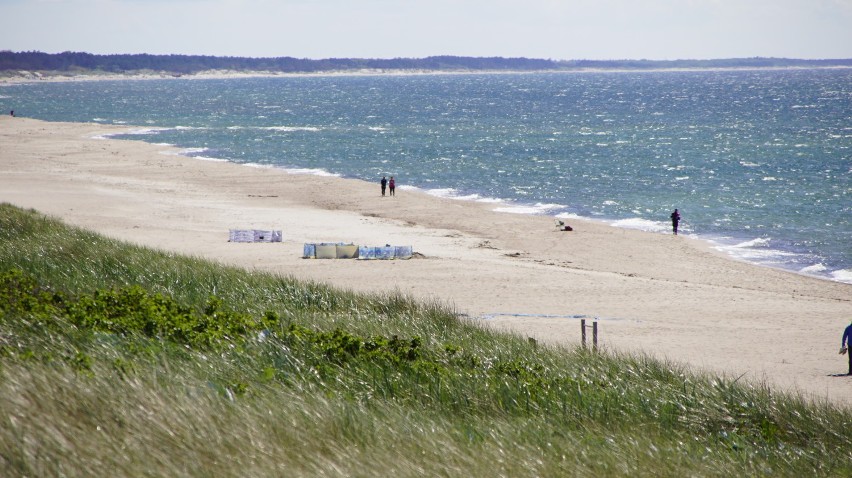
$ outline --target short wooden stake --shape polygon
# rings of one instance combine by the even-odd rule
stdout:
[[[592,334],[593,349],[596,353],[598,349],[598,323],[596,318],[592,324]],[[581,319],[581,342],[583,347],[586,348],[586,339],[587,335],[586,330],[587,327],[585,319]]]
[[[597,352],[598,346],[598,323],[596,319],[593,323],[593,349],[596,353]]]

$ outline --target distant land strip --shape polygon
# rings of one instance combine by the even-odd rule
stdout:
[[[757,57],[749,58],[702,60],[563,60],[491,57],[433,56],[418,59],[410,58],[377,59],[347,58],[309,59],[289,57],[262,58],[188,55],[117,54],[99,55],[81,52],[45,53],[36,51],[24,52],[0,51],[0,76],[14,76],[36,72],[52,72],[59,75],[160,73],[174,76],[189,75],[211,71],[291,73],[357,72],[362,71],[393,72],[420,71],[473,72],[482,71],[553,71],[598,70],[712,69],[723,68],[813,68],[852,67],[852,59],[801,59]]]

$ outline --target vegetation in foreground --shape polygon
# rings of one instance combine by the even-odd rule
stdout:
[[[812,403],[728,378],[699,376],[682,366],[641,357],[539,347],[521,338],[490,333],[456,318],[450,310],[396,296],[364,296],[287,278],[241,270],[119,243],[30,212],[0,204],[0,476],[442,476],[852,476],[852,411],[824,403]]]

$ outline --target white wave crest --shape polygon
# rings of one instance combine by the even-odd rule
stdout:
[[[123,135],[149,135],[158,134],[161,132],[170,130],[169,128],[159,127],[151,127],[149,128],[141,128],[119,133],[116,134]]]
[[[847,283],[852,284],[852,270],[848,269],[837,270],[832,272],[831,275],[833,279],[839,282]]]
[[[178,154],[185,155],[193,155],[206,152],[210,150],[209,149],[204,147],[200,147],[196,148],[185,148],[180,150]]]
[[[827,270],[826,266],[820,263],[819,264],[815,264],[803,268],[798,272],[807,274],[808,273],[816,273],[823,272]]]
[[[479,194],[468,194],[470,195],[465,195],[453,196],[452,199],[467,201],[479,201],[483,199]]]
[[[641,218],[629,218],[625,219],[617,220],[611,223],[612,226],[628,229],[633,229],[651,232],[665,232],[670,230],[670,226],[665,223]]]
[[[284,171],[290,174],[304,174],[320,176],[331,177],[340,177],[339,174],[329,172],[325,170],[317,168],[284,168]]]
[[[322,130],[316,127],[302,126],[271,126],[261,128],[261,129],[274,131],[287,132],[306,131],[313,132],[317,132]]]
[[[449,198],[456,197],[458,192],[455,188],[436,188],[434,189],[430,189],[426,191],[426,193],[435,196],[440,197],[444,197]]]
[[[771,238],[758,238],[740,243],[728,247],[735,248],[748,248],[765,247],[769,247],[770,241],[771,243]]]
[[[550,204],[538,203],[533,205],[513,205],[495,208],[494,211],[499,212],[518,214],[529,214],[533,215],[538,214],[542,214],[552,210],[564,208],[564,205],[554,204]]]
[[[506,201],[501,199],[482,196],[476,193],[464,195],[461,195],[458,190],[451,188],[436,188],[434,189],[425,190],[425,193],[433,196],[463,201],[472,201],[486,203],[493,203],[500,204]],[[420,189],[412,186],[397,186],[398,189],[403,189],[418,190]]]
[[[725,252],[733,257],[750,262],[757,262],[765,264],[774,264],[778,265],[790,262],[794,258],[801,256],[795,253],[770,248],[771,238],[757,238],[732,245],[720,246],[716,249]]]

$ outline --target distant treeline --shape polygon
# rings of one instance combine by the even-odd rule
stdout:
[[[595,69],[627,69],[716,68],[822,67],[852,66],[852,59],[834,59],[812,60],[777,58],[754,58],[707,60],[552,60],[523,58],[435,56],[425,58],[363,59],[352,58],[302,59],[290,57],[262,58],[174,55],[129,54],[97,55],[80,52],[67,52],[52,54],[34,51],[30,52],[0,51],[0,71],[60,72],[81,73],[87,72],[128,73],[144,71],[174,74],[192,74],[210,70],[255,71],[290,73],[372,70],[403,71],[419,70],[442,71],[529,71]]]

